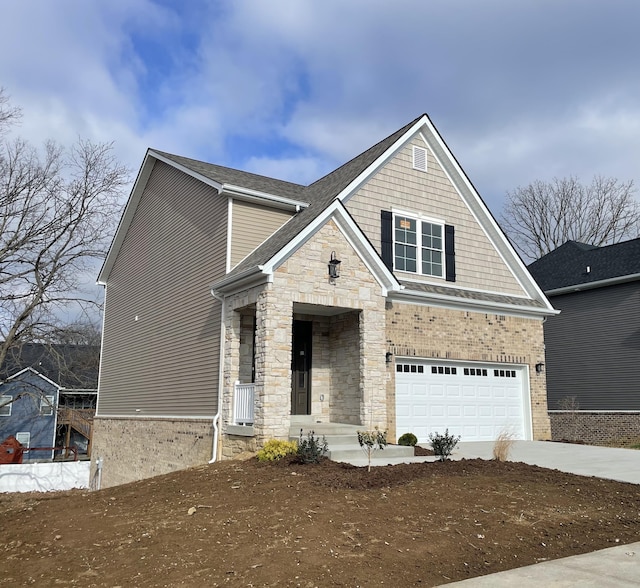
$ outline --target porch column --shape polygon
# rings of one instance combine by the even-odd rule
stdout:
[[[256,303],[255,378],[256,407],[254,427],[259,443],[272,438],[287,439],[289,432],[291,408],[291,355],[293,302],[281,293],[275,293],[271,286],[260,294]]]
[[[225,341],[223,375],[223,384],[224,388],[222,398],[222,402],[221,419],[224,425],[234,425],[233,418],[234,388],[234,384],[239,378],[239,360],[241,317],[240,313],[232,308],[230,303],[227,307],[225,321]]]
[[[369,308],[362,311],[359,316],[360,323],[359,334],[360,360],[360,412],[362,426],[368,429],[378,426],[382,430],[387,429],[386,386],[386,370],[385,355],[386,351],[385,330],[385,309]]]

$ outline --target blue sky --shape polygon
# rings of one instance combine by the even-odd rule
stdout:
[[[202,0],[5,0],[0,8],[0,84],[24,113],[17,133],[37,144],[51,138],[68,145],[78,137],[115,142],[116,154],[136,172],[148,147],[302,183],[312,182],[426,111],[495,215],[499,216],[506,192],[535,180],[573,175],[587,182],[596,174],[640,182],[640,34],[640,3],[635,0],[398,0],[234,0],[206,2]]]

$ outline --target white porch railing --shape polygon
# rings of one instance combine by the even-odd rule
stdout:
[[[234,424],[239,425],[252,425],[254,421],[254,401],[255,385],[252,383],[245,384],[245,383],[236,382],[234,386]]]

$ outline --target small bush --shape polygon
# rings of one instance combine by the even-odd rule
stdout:
[[[404,433],[398,440],[398,444],[404,446],[410,446],[414,447],[417,443],[417,438],[414,434],[410,433]]]
[[[436,456],[438,456],[440,461],[445,461],[449,459],[454,449],[461,437],[459,436],[449,435],[447,428],[444,435],[437,432],[433,434],[429,434],[429,438],[431,446]]]
[[[268,461],[276,461],[288,455],[296,453],[298,449],[298,445],[296,441],[287,441],[275,439],[271,439],[266,442],[262,449],[257,452],[257,456],[258,460],[263,462]]]
[[[513,434],[507,431],[503,431],[498,436],[494,444],[493,451],[493,456],[495,460],[502,462],[507,461],[514,442]]]
[[[322,437],[322,441],[317,437],[315,435],[314,430],[307,434],[307,439],[303,438],[303,431],[301,428],[300,436],[297,448],[296,461],[303,464],[312,463],[319,463],[322,457],[324,457],[328,451],[328,444],[325,436]]]

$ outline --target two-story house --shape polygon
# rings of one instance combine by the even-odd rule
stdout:
[[[95,413],[97,394],[97,348],[83,345],[27,343],[11,349],[0,369],[0,442],[10,436],[14,436],[25,447],[24,460],[48,460],[54,457],[53,447],[65,447],[76,446],[80,453],[90,453],[93,417]]]
[[[448,430],[466,440],[493,440],[504,429],[522,439],[546,439],[550,435],[544,375],[535,368],[544,362],[543,319],[555,313],[428,117],[423,115],[332,172],[306,187],[153,150],[148,150],[99,279],[106,289],[103,344],[93,456],[102,458],[104,486],[253,451],[269,438],[287,438],[300,424],[337,423],[386,428],[391,439],[409,431],[425,442],[431,432]]]

